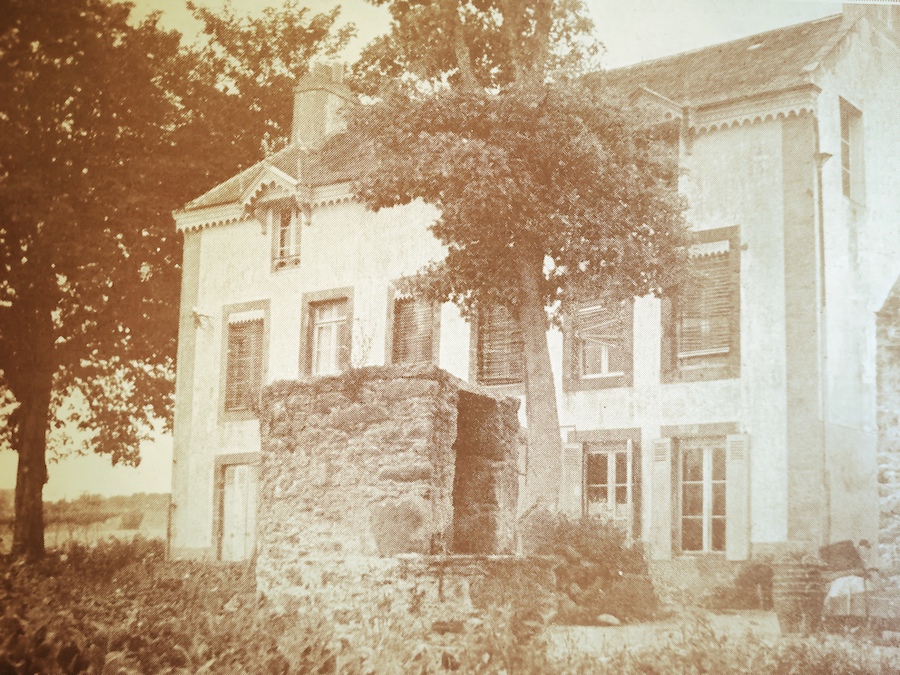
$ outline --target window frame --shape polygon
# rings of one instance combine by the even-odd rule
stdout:
[[[301,261],[303,224],[309,224],[309,215],[308,208],[299,206],[293,201],[280,200],[267,203],[266,212],[267,226],[272,236],[271,261],[272,270],[276,271],[299,266]],[[289,219],[285,228],[285,213],[289,213]],[[287,233],[287,242],[286,247],[283,239]]]
[[[623,342],[625,347],[624,360],[625,366],[621,372],[594,374],[583,374],[582,369],[582,342],[577,335],[577,314],[585,309],[600,306],[603,302],[603,297],[592,301],[580,303],[566,315],[563,333],[563,392],[599,389],[629,387],[633,386],[634,344],[634,298],[623,301],[621,305],[623,333]]]
[[[661,364],[661,377],[663,383],[700,381],[735,378],[740,377],[741,357],[740,353],[741,315],[741,248],[738,225],[701,231],[692,233],[693,246],[698,246],[727,243],[726,273],[729,286],[728,341],[727,351],[714,350],[707,354],[701,353],[679,356],[680,323],[687,295],[683,288],[662,299]],[[688,358],[696,360],[692,363],[684,363]]]
[[[843,196],[854,203],[865,204],[865,185],[863,151],[863,112],[843,97],[839,97],[839,120],[841,187]]]
[[[510,310],[500,305],[496,305],[486,309],[477,310],[472,320],[470,347],[470,380],[484,386],[513,395],[524,391],[525,377],[524,346],[520,329],[515,325],[516,321],[512,316]],[[508,323],[512,325],[511,332],[513,337],[507,342],[512,345],[516,344],[515,335],[518,331],[519,361],[519,372],[517,378],[497,378],[499,381],[484,381],[483,376],[483,345],[485,340],[484,331],[484,311],[504,311],[509,314]],[[512,353],[511,349],[508,353]]]
[[[222,309],[221,348],[218,410],[220,421],[244,421],[258,418],[255,407],[237,408],[227,407],[230,363],[230,346],[232,315],[262,311],[262,340],[260,350],[260,377],[259,392],[266,385],[268,378],[269,344],[270,336],[270,301],[266,299],[225,305]]]
[[[677,548],[682,555],[725,555],[727,550],[728,516],[727,510],[728,488],[728,479],[727,435],[685,437],[676,439],[676,463],[673,469],[676,475],[676,489],[675,498],[677,502],[676,517],[672,520],[676,531]],[[701,520],[701,549],[685,549],[684,528],[685,520]],[[685,480],[684,471],[685,450],[701,452],[701,476],[699,480]],[[699,485],[701,489],[701,510],[699,515],[685,515],[685,485]],[[716,484],[722,486],[721,503],[722,514],[714,513],[714,492]],[[715,548],[713,526],[715,521],[721,521],[721,547]],[[718,451],[723,472],[719,479],[715,474],[715,455]]]
[[[304,376],[333,376],[346,371],[351,365],[352,348],[353,304],[353,286],[302,294],[302,303],[300,365],[300,373]],[[315,326],[313,313],[318,306],[344,301],[346,310],[344,320],[341,324],[345,327],[343,331],[339,330],[337,337],[338,358],[338,371],[334,373],[319,374],[314,372]]]
[[[640,536],[641,505],[640,501],[641,489],[641,467],[639,443],[630,437],[619,440],[589,441],[582,442],[582,515],[604,515],[604,510],[591,514],[591,487],[599,487],[606,490],[606,510],[613,515],[608,519],[612,522],[623,525],[627,536],[632,540]],[[591,456],[602,457],[606,464],[604,484],[589,483]],[[620,479],[617,460],[618,455],[625,455],[625,472],[624,481]],[[625,517],[617,517],[616,512],[619,505],[625,506],[627,511]],[[618,490],[621,486],[625,489],[625,502],[620,502],[618,498]]]
[[[392,283],[388,295],[387,323],[386,328],[385,363],[389,365],[407,365],[427,363],[438,364],[440,343],[440,311],[441,307],[439,303],[426,301],[407,294],[398,293]],[[422,306],[429,306],[425,311],[430,311],[430,355],[428,359],[399,361],[396,357],[397,339],[397,309],[399,304],[409,302],[416,303]]]

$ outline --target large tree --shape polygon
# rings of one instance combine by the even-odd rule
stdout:
[[[656,127],[603,88],[585,86],[580,76],[594,66],[599,46],[590,39],[591,24],[578,0],[372,0],[391,7],[392,32],[370,45],[355,68],[357,82],[379,102],[359,109],[351,129],[367,140],[373,156],[359,189],[360,197],[375,210],[421,199],[439,207],[441,215],[431,230],[447,247],[447,257],[423,271],[416,288],[438,300],[453,300],[469,313],[488,306],[504,305],[521,327],[529,450],[526,505],[542,502],[552,507],[558,500],[561,446],[556,398],[546,333],[552,310],[601,292],[620,298],[663,292],[680,269],[684,228],[676,189],[677,162],[664,128]]]
[[[227,11],[221,18],[199,9],[210,41],[203,50],[181,48],[179,34],[162,30],[155,15],[136,26],[129,19],[131,6],[102,0],[1,0],[0,5],[0,391],[9,409],[5,440],[18,454],[13,552],[34,559],[44,553],[42,493],[47,477],[48,436],[53,426],[74,425],[83,435],[87,449],[110,455],[113,462],[138,463],[140,442],[156,419],[170,420],[178,314],[179,240],[175,235],[170,212],[264,155],[266,138],[276,143],[289,127],[290,83],[304,73],[311,55],[332,50],[346,42],[349,29],[333,31],[336,13],[310,16],[292,1],[252,22]],[[268,96],[279,101],[279,108],[267,114]]]

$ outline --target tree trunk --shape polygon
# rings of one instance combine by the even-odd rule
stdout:
[[[43,487],[47,480],[46,455],[46,438],[51,396],[52,376],[38,377],[19,399],[20,405],[16,412],[17,428],[14,432],[14,445],[18,455],[18,463],[15,493],[15,516],[12,552],[15,557],[23,557],[29,560],[36,560],[44,555]]]
[[[557,506],[559,497],[562,447],[555,387],[547,341],[547,317],[540,288],[543,277],[543,257],[532,255],[523,261],[520,269],[521,281],[518,317],[523,340],[526,399],[526,410],[528,429],[528,445],[525,496],[522,505],[524,511],[538,503],[554,510]]]

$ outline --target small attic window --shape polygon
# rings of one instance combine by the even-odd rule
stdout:
[[[754,50],[760,48],[765,43],[761,42],[758,42],[751,45],[746,49],[749,51]]]
[[[272,236],[272,265],[274,270],[295,266],[300,264],[300,251],[302,224],[309,221],[303,209],[299,209],[293,204],[285,203],[283,204],[273,204],[269,209],[267,215]]]

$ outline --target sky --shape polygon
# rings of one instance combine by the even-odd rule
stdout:
[[[587,0],[599,37],[606,49],[603,61],[604,67],[616,67],[727,41],[779,27],[839,13],[842,4],[809,0]],[[49,466],[49,480],[44,491],[45,500],[71,499],[85,493],[106,495],[129,494],[137,492],[169,492],[171,483],[172,438],[165,434],[157,434],[155,439],[142,445],[142,460],[139,468],[112,467],[108,458],[96,455],[63,459]],[[350,43],[342,57],[351,64],[369,40],[388,29],[387,10],[367,4],[362,0],[310,0],[305,4],[315,11],[325,11],[341,3],[343,20],[357,24],[358,37]],[[187,9],[185,0],[132,0],[138,18],[157,10],[162,13],[161,22],[166,28],[179,30],[189,40],[195,40],[200,27]],[[0,489],[11,489],[15,486],[16,455],[11,451],[0,451]],[[230,0],[237,13],[259,13],[265,6],[280,4],[274,0]],[[194,0],[216,11],[222,8],[225,0]]]

